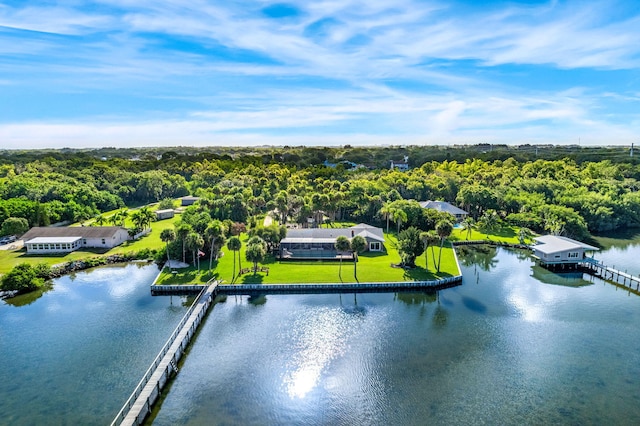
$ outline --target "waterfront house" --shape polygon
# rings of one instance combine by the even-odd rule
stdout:
[[[537,242],[532,247],[534,257],[539,260],[542,265],[576,265],[586,259],[586,251],[597,251],[598,248],[572,239],[567,237],[550,235],[533,238]]]
[[[22,238],[28,254],[68,253],[76,250],[80,248],[100,248],[109,249],[121,244],[130,238],[127,229],[117,226],[104,226],[102,227],[32,227]]]
[[[447,202],[443,201],[433,201],[429,200],[427,201],[418,202],[422,208],[428,209],[432,209],[436,210],[440,212],[444,212],[448,213],[452,215],[456,218],[456,221],[460,221],[465,219],[469,213]]]
[[[162,220],[172,218],[174,217],[174,210],[172,209],[165,209],[161,210],[157,210],[155,211],[156,219],[158,220]]]
[[[356,236],[362,236],[367,242],[367,251],[374,251],[379,252],[384,250],[384,238],[382,229],[365,224],[361,224],[347,228],[327,228],[305,229],[295,229],[287,231],[287,237],[280,242],[280,259],[339,259],[341,256],[351,258],[353,257],[352,253],[339,253],[335,247],[336,239],[340,236],[344,236],[350,239]]]

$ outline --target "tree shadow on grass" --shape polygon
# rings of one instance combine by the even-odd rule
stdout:
[[[406,280],[422,281],[435,280],[445,278],[453,276],[449,273],[441,272],[431,271],[419,266],[417,266],[411,269],[406,269],[402,277]]]
[[[263,284],[265,275],[260,273],[255,274],[255,276],[251,271],[251,273],[243,275],[236,280],[237,283],[244,284]]]

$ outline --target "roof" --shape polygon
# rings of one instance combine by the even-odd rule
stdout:
[[[580,249],[594,251],[599,250],[598,248],[563,236],[546,235],[544,236],[533,238],[539,243],[534,246],[534,248],[542,253],[549,254],[572,250]]]
[[[155,213],[158,214],[170,213],[174,213],[174,209],[164,209],[162,210],[156,210]]]
[[[54,243],[72,243],[82,239],[82,237],[35,237],[27,242],[31,244],[35,243],[39,244]]]
[[[59,238],[63,237],[96,238],[112,238],[118,231],[127,229],[118,226],[105,226],[101,227],[33,227],[28,232],[23,235],[22,239],[27,242],[35,238]]]
[[[419,202],[420,206],[424,208],[434,209],[438,211],[449,213],[453,215],[464,215],[469,213],[445,201],[433,201],[429,200],[425,201]]]
[[[190,196],[184,196],[179,199],[184,200],[200,200],[201,198],[202,197]]]
[[[349,228],[325,228],[303,229],[298,229],[288,230],[286,238],[281,241],[287,243],[300,242],[322,242],[331,243],[335,242],[338,236],[343,236],[350,238],[358,235],[367,238],[382,242],[385,242],[382,229],[362,223]]]

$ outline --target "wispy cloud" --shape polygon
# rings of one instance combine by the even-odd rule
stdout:
[[[273,1],[241,1],[235,2],[160,0],[101,0],[94,2],[30,3],[24,6],[0,5],[0,94],[13,108],[0,107],[2,145],[85,143],[110,137],[123,143],[217,143],[222,140],[261,144],[257,139],[338,141],[348,139],[388,140],[394,134],[418,142],[478,140],[528,137],[562,143],[584,128],[599,141],[614,137],[625,143],[638,128],[637,78],[633,72],[640,64],[640,16],[631,2],[603,3],[553,2],[539,5],[479,6],[474,2],[332,0],[311,2],[296,0],[287,3],[285,15],[267,13]],[[61,100],[53,107],[69,109],[61,116],[33,115],[14,87],[28,87],[33,96]],[[89,115],[66,97],[80,93],[84,102],[102,103],[99,114]],[[107,94],[118,101],[107,101]]]

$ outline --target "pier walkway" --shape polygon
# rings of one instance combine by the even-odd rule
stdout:
[[[640,278],[608,266],[597,260],[590,258],[586,258],[579,264],[589,273],[597,277],[614,282],[618,284],[622,284],[632,289],[634,284],[636,291],[640,290]]]
[[[140,425],[151,411],[151,407],[159,396],[162,389],[167,382],[172,372],[177,372],[177,364],[187,346],[202,320],[205,316],[215,294],[218,282],[205,286],[200,286],[199,295],[178,325],[166,343],[112,423],[111,426],[126,425]]]

